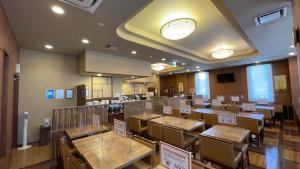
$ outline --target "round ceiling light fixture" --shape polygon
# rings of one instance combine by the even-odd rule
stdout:
[[[190,18],[179,18],[168,22],[162,26],[160,31],[162,36],[167,39],[172,40],[177,40],[182,39],[190,35],[196,28],[196,21]]]
[[[161,71],[165,69],[165,64],[163,63],[153,63],[155,64],[151,64],[151,69],[155,71]]]
[[[234,53],[235,52],[231,49],[220,49],[212,52],[212,57],[216,59],[224,59],[229,57],[233,55]]]

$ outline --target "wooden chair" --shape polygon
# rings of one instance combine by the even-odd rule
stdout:
[[[70,156],[70,158],[68,158],[68,169],[88,169],[87,165],[85,163],[81,163],[79,159],[74,156]]]
[[[173,107],[172,112],[172,116],[177,117],[181,117],[180,109],[174,109]]]
[[[218,123],[218,115],[216,114],[203,114],[203,119],[206,125],[213,126],[213,125],[217,125]]]
[[[259,148],[261,140],[262,141],[263,141],[263,137],[262,134],[263,130],[262,126],[260,126],[258,121],[253,119],[238,117],[237,118],[237,126],[241,128],[244,128],[250,130],[250,138],[255,141],[258,148]],[[255,139],[252,138],[252,135],[255,135]]]
[[[153,139],[158,141],[162,141],[163,139],[163,126],[159,124],[158,124],[148,121],[147,124],[147,133],[149,137]]]
[[[242,109],[238,106],[226,106],[226,111],[228,111],[234,113],[239,113],[241,110]]]
[[[191,135],[186,134],[186,132],[184,135],[183,131],[179,130],[169,127],[164,126],[163,129],[163,138],[164,142],[165,142],[172,145],[180,148],[185,149],[192,145],[197,139],[197,138]]]
[[[144,162],[148,164],[149,167],[150,165],[150,168],[154,166],[156,162],[155,161],[156,145],[156,143],[143,137],[137,136],[139,135],[134,135],[132,139],[152,149],[153,151],[150,157],[149,156],[143,159]],[[144,164],[143,166],[145,166]]]
[[[213,106],[212,104],[211,109],[216,110],[225,110],[225,107],[223,106]]]
[[[244,163],[245,165],[244,161],[246,161],[249,167],[250,163],[250,158],[249,160],[248,146],[249,148],[248,144],[238,143],[234,143],[234,149],[237,151],[241,152],[242,154],[243,165]]]
[[[187,115],[187,119],[198,120],[202,120],[203,118],[202,113],[197,113],[192,111],[191,114],[189,114]]]
[[[283,105],[281,104],[275,104],[274,106],[274,110],[275,114],[279,114],[281,117],[281,121],[283,121]]]
[[[270,123],[271,124],[275,125],[273,124],[275,124],[275,120],[271,110],[256,110],[259,112],[263,114],[264,114],[264,118],[265,122],[267,119]]]
[[[147,130],[147,127],[142,127],[141,120],[139,119],[134,118],[130,117],[128,122],[129,130],[134,133],[137,134],[141,135],[142,134]]]
[[[197,104],[199,105],[194,105],[193,108],[196,109],[205,108],[205,105],[201,105]]]
[[[235,169],[242,165],[243,168],[242,153],[238,151],[234,151],[234,146],[232,142],[230,142],[213,138],[202,136],[201,135],[200,139],[202,143],[201,146],[200,151],[201,157],[203,161],[209,161],[222,167]]]

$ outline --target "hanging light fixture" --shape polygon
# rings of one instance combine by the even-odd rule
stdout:
[[[182,39],[190,35],[196,28],[196,21],[190,18],[181,18],[173,20],[169,22],[168,22],[161,27],[161,35],[165,38],[171,40],[177,40]]]
[[[229,57],[233,55],[234,53],[235,52],[231,49],[220,49],[212,52],[212,57],[218,59],[224,59]]]
[[[155,71],[161,71],[165,69],[165,64],[163,63],[153,63],[155,64],[151,64],[151,69]]]

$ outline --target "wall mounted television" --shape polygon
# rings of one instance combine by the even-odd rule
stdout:
[[[223,74],[217,74],[217,82],[220,83],[231,83],[235,82],[235,77],[234,73],[227,73]]]

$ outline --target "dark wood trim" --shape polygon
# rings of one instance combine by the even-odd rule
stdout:
[[[13,128],[12,133],[13,131],[12,136],[12,146],[13,148],[17,148],[18,144],[18,107],[19,91],[19,78],[17,74],[14,79],[14,87],[13,91],[14,89],[13,102]]]

